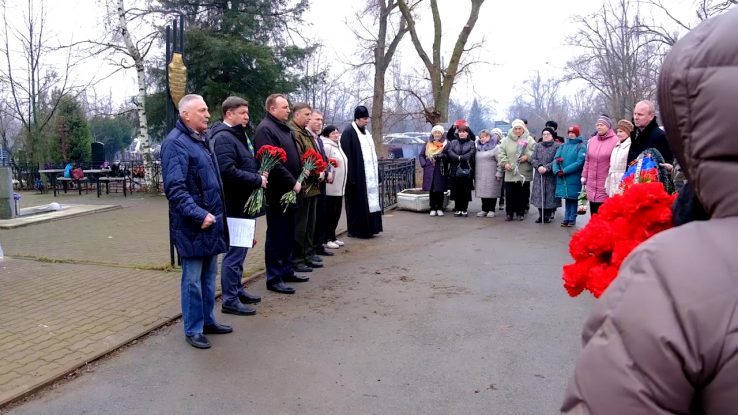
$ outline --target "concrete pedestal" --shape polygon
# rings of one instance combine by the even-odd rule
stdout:
[[[0,167],[0,219],[11,219],[16,216],[15,207],[15,203],[13,199],[12,170],[8,167]]]

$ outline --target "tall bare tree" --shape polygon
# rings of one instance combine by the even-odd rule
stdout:
[[[50,49],[48,45],[51,41],[46,30],[46,17],[43,1],[26,0],[23,5],[22,18],[13,20],[17,25],[9,23],[8,17],[10,13],[5,2],[2,2],[3,14],[3,41],[0,50],[5,61],[0,70],[0,81],[7,92],[8,105],[7,112],[21,124],[25,142],[24,148],[27,161],[38,164],[44,161],[45,155],[43,149],[43,132],[51,120],[60,101],[70,90],[71,52],[67,53],[63,68],[56,68],[50,61]]]
[[[738,0],[723,0],[719,1],[711,0],[699,0],[693,1],[693,17],[689,17],[677,14],[673,7],[667,7],[663,0],[639,0],[639,2],[652,8],[663,18],[651,22],[641,21],[639,29],[651,36],[657,41],[661,42],[670,47],[674,45],[679,38],[680,34],[688,32],[698,24],[711,17],[722,13],[726,11],[730,8],[738,4]],[[670,23],[670,27],[663,23],[665,22]]]
[[[381,143],[385,128],[385,122],[386,74],[401,41],[404,36],[408,31],[408,26],[398,9],[398,4],[396,0],[371,0],[361,11],[357,13],[354,20],[358,25],[350,28],[361,44],[365,45],[361,56],[363,63],[357,66],[371,65],[374,71],[371,111],[372,122],[371,131],[377,149],[383,149]],[[367,16],[371,17],[373,25],[363,24]],[[415,7],[412,3],[409,8]]]
[[[462,62],[462,56],[471,49],[466,47],[469,37],[478,19],[479,11],[484,0],[470,0],[471,6],[469,15],[455,42],[448,64],[444,64],[441,51],[442,35],[442,23],[437,0],[430,0],[431,11],[433,22],[434,34],[430,57],[423,46],[419,37],[413,12],[406,0],[396,0],[409,29],[413,45],[428,72],[430,80],[433,98],[433,105],[426,105],[425,116],[427,121],[432,125],[448,121],[448,109],[451,91],[458,75],[464,72],[472,62]]]
[[[575,25],[580,28],[576,34],[568,40],[570,44],[582,48],[584,52],[567,63],[567,80],[580,79],[602,95],[607,105],[606,112],[613,117],[628,117],[637,101],[654,98],[658,71],[664,52],[663,47],[650,36],[640,29],[642,19],[638,5],[626,0],[607,0],[597,13],[586,16],[576,16]]]

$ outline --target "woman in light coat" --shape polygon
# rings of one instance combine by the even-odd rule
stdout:
[[[599,208],[608,197],[605,187],[605,182],[607,178],[610,167],[610,157],[614,148],[618,141],[614,131],[612,120],[608,117],[603,115],[598,118],[595,126],[597,133],[588,141],[584,167],[581,180],[586,189],[587,198],[590,203],[590,210],[591,214],[596,214]]]
[[[627,160],[631,142],[630,134],[634,130],[634,126],[630,121],[623,119],[618,122],[616,132],[618,138],[618,142],[612,152],[610,159],[610,167],[605,186],[608,197],[621,193],[620,186],[621,179],[627,168]]]
[[[531,137],[522,120],[517,119],[512,122],[512,127],[507,137],[503,139],[500,145],[500,156],[499,161],[505,170],[504,181],[505,191],[506,221],[512,221],[515,214],[519,221],[523,221],[530,193],[530,182],[532,178],[532,166],[530,162],[534,147],[536,144],[535,139]]]
[[[476,142],[475,167],[475,190],[476,196],[481,198],[482,204],[482,210],[476,214],[479,217],[495,217],[495,207],[497,200],[500,196],[502,184],[502,172],[501,167],[498,162],[499,152],[500,149],[498,139],[502,134],[500,130],[496,129],[498,134],[492,134],[487,130],[483,130],[479,132]]]
[[[328,158],[335,160],[335,165],[332,172],[332,180],[326,183],[326,238],[327,240],[326,247],[334,249],[345,244],[336,238],[336,228],[341,216],[342,208],[342,203],[346,185],[347,177],[347,157],[340,145],[340,131],[334,125],[328,125],[321,131],[321,139],[324,145],[325,151]]]

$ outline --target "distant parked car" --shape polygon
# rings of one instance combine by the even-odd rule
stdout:
[[[414,158],[422,151],[427,139],[428,133],[423,133],[427,138],[421,138],[414,134],[417,133],[398,133],[384,136],[383,141],[383,145],[387,153],[387,158]]]

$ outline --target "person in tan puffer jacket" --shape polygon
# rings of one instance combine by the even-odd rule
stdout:
[[[561,409],[564,414],[630,415],[647,414],[738,414],[738,228],[738,139],[733,121],[738,109],[738,7],[707,20],[678,41],[663,62],[658,87],[659,104],[668,140],[685,173],[694,196],[690,201],[704,209],[705,217],[657,234],[634,250],[624,262],[617,277],[599,300],[583,331],[583,347]],[[681,218],[679,211],[690,189],[685,189],[675,205],[675,218]]]

